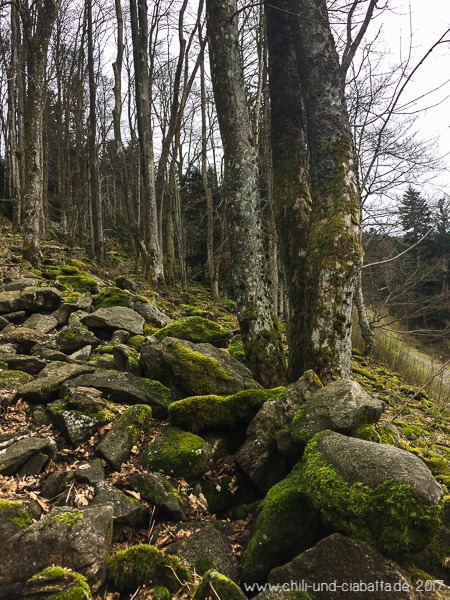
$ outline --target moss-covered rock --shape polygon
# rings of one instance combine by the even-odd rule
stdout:
[[[233,506],[244,504],[248,504],[254,501],[256,496],[255,489],[246,476],[239,472],[232,475],[226,475],[217,480],[211,480],[207,479],[201,482],[201,486],[202,492],[207,502],[209,511],[214,513],[221,512]]]
[[[394,447],[344,436],[333,432],[324,432],[315,436],[306,448],[302,466],[298,468],[300,486],[306,493],[326,524],[334,530],[377,545],[384,554],[397,555],[418,551],[429,543],[440,521],[443,492],[425,465],[411,454]]]
[[[169,408],[169,417],[172,424],[196,432],[211,428],[230,428],[236,425],[246,426],[256,414],[264,402],[278,398],[285,390],[284,386],[267,390],[258,389],[244,390],[229,396],[220,396],[214,395],[189,397],[172,403]]]
[[[186,519],[185,507],[183,498],[174,486],[162,475],[158,473],[147,473],[134,473],[129,478],[129,483],[133,489],[140,494],[143,499],[158,507],[170,517],[175,520],[182,520]]]
[[[27,583],[27,591],[30,593],[33,588],[47,585],[51,585],[55,580],[59,582],[63,578],[68,582],[63,590],[52,593],[47,593],[44,600],[90,600],[92,597],[91,591],[86,579],[83,575],[69,569],[56,566],[52,566],[44,569],[29,579]],[[31,600],[42,600],[44,597],[41,593],[28,595],[25,596]]]
[[[146,584],[166,587],[171,593],[175,593],[186,583],[191,581],[189,571],[181,565],[177,557],[165,554],[153,546],[145,544],[140,544],[125,550],[121,550],[109,558],[107,565],[109,578],[116,589],[121,590],[134,590],[140,586]]]
[[[129,307],[131,295],[128,291],[121,289],[117,287],[112,286],[106,288],[102,290],[98,293],[93,296],[93,304],[96,309],[103,308],[107,308],[115,306]]]
[[[210,469],[212,465],[212,454],[210,446],[200,437],[189,432],[186,432],[174,427],[170,427],[162,433],[143,451],[142,460],[143,465],[150,470],[161,471],[169,475],[184,477],[189,480],[198,478]]]
[[[213,569],[211,569],[205,573],[201,582],[197,588],[193,597],[194,600],[208,600],[212,595],[221,599],[222,600],[246,600],[246,596],[240,588],[231,580],[225,576]]]
[[[220,346],[224,345],[229,336],[228,331],[215,322],[199,316],[190,316],[175,321],[165,326],[154,334],[158,340],[168,337],[187,340],[196,343],[209,343],[213,345]]]
[[[314,545],[324,534],[319,515],[311,506],[306,496],[301,493],[302,477],[301,468],[297,465],[288,476],[271,488],[262,502],[252,535],[243,555],[241,580],[247,584],[264,582],[272,568],[283,564],[295,557],[299,553]]]
[[[233,336],[230,341],[228,345],[228,351],[234,358],[240,362],[245,364],[245,352],[242,337],[239,333],[238,335]]]
[[[97,280],[90,277],[85,273],[79,273],[75,275],[57,275],[55,279],[62,284],[77,292],[89,292],[95,294],[99,293],[99,285]]]
[[[35,502],[24,500],[16,500],[0,499],[0,547],[3,547],[7,540],[20,531],[31,525],[35,520],[39,518],[40,512],[39,506]]]

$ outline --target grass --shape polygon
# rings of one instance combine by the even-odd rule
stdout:
[[[412,341],[411,337],[407,333],[394,331],[378,327],[375,331],[375,340],[374,351],[372,356],[374,360],[383,363],[400,375],[403,380],[407,381],[410,385],[425,389],[428,395],[442,408],[450,408],[450,368],[445,368],[439,373],[443,366],[445,361],[439,361],[431,355],[426,353],[426,348],[418,349],[416,340]],[[359,350],[363,350],[364,344],[356,321],[353,328],[353,346]]]

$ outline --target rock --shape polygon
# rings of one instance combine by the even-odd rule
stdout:
[[[20,290],[13,290],[11,291],[0,291],[0,314],[6,314],[16,310],[19,305],[19,301],[21,293]]]
[[[316,546],[307,550],[288,563],[272,570],[269,577],[269,582],[274,585],[289,582],[298,582],[303,584],[303,591],[308,591],[315,597],[314,590],[318,590],[320,585],[320,598],[324,600],[348,600],[349,597],[362,600],[373,597],[379,600],[412,599],[421,597],[414,593],[416,586],[406,575],[397,564],[381,555],[376,549],[369,545],[338,534],[333,534],[318,542]],[[345,586],[357,585],[362,583],[372,586],[371,588],[352,591]]]
[[[57,408],[49,404],[48,410],[56,427],[63,435],[75,448],[87,442],[92,435],[97,431],[101,424],[99,420],[87,415],[74,411]]]
[[[29,526],[41,516],[41,510],[38,503],[30,500],[14,500],[0,499],[0,546],[4,548],[4,545],[11,537]]]
[[[130,372],[136,375],[140,375],[139,353],[134,349],[124,344],[117,344],[119,345],[114,345],[112,351],[114,359],[114,365],[117,370],[126,372]]]
[[[182,559],[187,560],[199,575],[203,575],[210,569],[215,569],[233,581],[237,582],[239,578],[239,571],[236,559],[234,557],[230,540],[210,523],[204,525],[200,523],[201,528],[190,536],[170,544],[167,549],[170,554],[176,555]]]
[[[43,369],[35,380],[23,385],[18,388],[18,395],[28,401],[40,404],[45,404],[57,398],[63,384],[68,380],[76,377],[82,374],[93,372],[94,368],[87,365],[77,365],[56,361],[51,363]]]
[[[38,475],[48,461],[49,457],[46,453],[42,452],[38,452],[33,454],[20,469],[18,473],[21,476],[34,475]]]
[[[323,432],[313,438],[307,445],[303,459],[301,485],[325,523],[334,530],[367,540],[371,540],[384,554],[393,555],[420,551],[430,540],[440,521],[442,510],[443,492],[426,465],[416,456],[397,447],[349,437],[333,432]]]
[[[208,600],[213,597],[234,600],[246,600],[247,597],[237,585],[227,577],[212,568],[205,575],[197,588],[193,597],[193,600]]]
[[[21,277],[19,278],[4,284],[2,289],[5,291],[21,291],[26,288],[32,286],[37,285],[40,281],[35,277]]]
[[[26,317],[26,315],[25,311],[16,311],[14,312],[8,313],[3,316],[8,320],[10,324],[9,328],[4,328],[5,334],[7,330],[8,331],[12,324],[22,324]]]
[[[91,369],[89,373],[73,379],[67,382],[63,389],[63,394],[73,387],[92,387],[99,390],[112,401],[127,404],[146,404],[152,407],[155,418],[165,418],[168,413],[168,407],[173,400],[170,390],[157,381],[153,381],[135,376],[131,373],[119,372],[112,370],[95,370]]]
[[[325,533],[318,513],[311,505],[307,497],[301,491],[302,480],[300,467],[296,466],[286,478],[279,482],[270,489],[261,503],[258,516],[253,529],[252,535],[244,552],[242,565],[241,580],[244,584],[263,583],[272,569],[287,562],[303,551],[314,545]]]
[[[5,318],[1,316],[0,317],[0,331],[1,331],[10,324],[8,320]]]
[[[12,355],[17,354],[17,351],[14,345],[9,343],[0,343],[0,353],[3,355]]]
[[[99,341],[93,333],[84,327],[78,324],[64,326],[52,339],[51,342],[52,347],[65,354],[71,354],[87,346],[96,347],[99,345]]]
[[[127,409],[115,423],[111,429],[105,434],[96,448],[96,452],[101,456],[115,469],[119,471],[123,463],[127,462],[131,453],[132,448],[137,444],[141,434],[149,425],[152,418],[152,410],[150,406],[138,404]]]
[[[74,473],[74,476],[77,481],[81,483],[86,483],[92,486],[105,480],[105,471],[101,459],[97,458],[85,463],[80,464],[76,469]]]
[[[105,482],[100,482],[94,485],[95,497],[91,502],[90,506],[105,505],[109,505],[113,507],[114,528],[120,532],[124,526],[128,526],[137,528],[147,526],[149,518],[148,510],[143,506],[134,498],[118,490]]]
[[[35,454],[40,453],[47,455],[47,460],[55,456],[57,448],[55,441],[51,438],[27,437],[14,442],[14,438],[11,444],[0,451],[0,475],[11,475],[18,472],[23,465]]]
[[[146,584],[150,586],[163,586],[175,595],[184,584],[192,581],[187,568],[182,566],[178,558],[164,553],[153,546],[146,544],[139,544],[125,550],[120,550],[108,559],[108,576],[116,589],[134,591],[139,587]]]
[[[47,339],[47,335],[34,329],[23,327],[16,327],[11,329],[5,330],[0,334],[0,343],[11,343],[16,349],[19,354],[28,354],[35,345]]]
[[[12,537],[3,549],[2,566],[0,573],[0,586],[26,580],[44,568],[53,565],[58,565],[78,571],[86,577],[93,590],[97,590],[105,580],[106,570],[106,559],[110,554],[113,510],[111,506],[95,506],[81,510],[69,508],[56,508],[26,529]]]
[[[196,344],[183,340],[167,337],[159,343],[155,338],[147,337],[144,342],[141,351],[141,365],[146,376],[155,379],[176,390],[181,397],[213,394],[220,395],[229,395],[245,389],[261,388],[253,379],[250,371],[238,361],[232,358],[228,352],[208,344]]]
[[[92,296],[88,293],[84,293],[74,302],[66,302],[61,305],[53,314],[59,325],[66,325],[69,321],[71,314],[79,310],[88,313],[92,306]]]
[[[61,295],[59,291],[52,287],[43,287],[32,285],[19,290],[7,291],[0,291],[0,314],[4,314],[22,310],[32,312],[41,312],[39,311],[50,312],[56,309],[61,303]]]
[[[163,313],[153,304],[149,302],[144,302],[137,300],[131,300],[131,307],[140,315],[145,319],[145,322],[150,324],[156,327],[163,327],[169,324],[172,320],[168,316]]]
[[[186,340],[196,343],[208,343],[219,347],[224,346],[230,337],[230,333],[216,322],[198,316],[191,316],[176,320],[165,326],[154,334],[155,339],[161,340],[168,336],[174,338]]]
[[[34,356],[16,354],[0,353],[0,362],[5,362],[9,369],[19,370],[32,375],[38,375],[47,364],[46,361]]]
[[[212,513],[219,513],[233,506],[244,504],[249,504],[255,501],[256,498],[255,489],[248,479],[244,474],[238,472],[231,475],[225,475],[221,476],[219,481],[214,481],[206,479],[200,483],[201,490],[207,502],[208,510]]]
[[[111,344],[117,345],[124,344],[125,344],[130,337],[132,337],[128,331],[121,329],[117,329],[112,333],[111,340]]]
[[[34,329],[43,333],[48,333],[57,327],[58,323],[57,319],[51,315],[46,315],[35,313],[28,318],[22,326]]]
[[[330,430],[345,434],[349,434],[361,426],[375,423],[379,420],[384,408],[384,404],[381,400],[371,398],[361,387],[357,382],[348,380],[339,380],[330,383],[324,388],[319,390],[299,408],[294,417],[291,428],[291,435],[294,441],[300,445],[304,445],[316,434],[326,430]]]
[[[68,409],[77,410],[89,414],[95,413],[107,409],[109,406],[107,402],[102,398],[102,392],[96,388],[86,387],[72,387],[67,390],[64,399]]]
[[[169,417],[172,424],[196,433],[205,429],[218,428],[232,429],[238,427],[246,427],[264,403],[277,397],[285,392],[284,386],[272,389],[257,389],[243,390],[229,396],[218,396],[214,395],[189,397],[172,403],[169,408]]]
[[[314,395],[322,386],[319,379],[312,371],[307,371],[300,379],[289,387],[284,394],[277,398],[264,403],[259,411],[247,429],[246,441],[237,454],[237,462],[255,485],[262,491],[266,491],[283,478],[287,473],[286,459],[279,451],[277,444],[277,435],[280,431],[287,430],[298,408]]]
[[[22,385],[27,383],[32,380],[32,376],[22,371],[18,370],[0,370],[0,390],[7,391],[17,391]]]
[[[51,566],[37,573],[24,584],[20,584],[24,592],[32,598],[42,598],[42,593],[47,593],[45,597],[50,600],[63,600],[64,598],[72,600],[94,600],[90,588],[86,578],[72,570],[56,566]],[[47,594],[52,589],[51,595]]]
[[[120,306],[115,306],[106,308],[100,308],[94,312],[83,317],[82,323],[90,328],[108,331],[113,331],[119,329],[125,330],[135,335],[142,335],[145,321],[144,318],[131,308]]]
[[[73,471],[58,470],[51,473],[47,476],[43,483],[41,491],[41,496],[49,500],[56,500],[60,496],[64,495],[62,499],[64,502],[67,486],[73,481],[74,475]]]
[[[196,479],[208,471],[212,465],[212,454],[210,446],[200,437],[191,433],[182,431],[174,427],[170,427],[162,433],[143,451],[142,460],[143,466],[154,471],[161,471],[167,474],[177,477],[183,477],[189,480]]]
[[[185,520],[186,516],[184,504],[181,496],[173,485],[162,475],[158,473],[148,473],[144,472],[134,474],[129,477],[128,482],[132,489],[140,494],[143,499],[151,503],[159,508],[172,519],[178,521]]]

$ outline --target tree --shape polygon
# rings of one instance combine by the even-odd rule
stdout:
[[[344,83],[324,1],[311,0],[278,0],[267,5],[270,93],[272,108],[272,139],[274,182],[274,198],[279,238],[285,264],[289,305],[288,337],[290,379],[297,379],[307,368],[313,368],[324,379],[349,376],[351,357],[351,323],[354,285],[362,256],[360,240],[360,196],[354,152],[344,94]]]
[[[43,119],[47,88],[46,75],[47,52],[58,7],[58,2],[53,0],[42,0],[30,3],[26,0],[19,0],[18,7],[22,22],[25,51],[26,81],[26,99],[24,119],[24,144],[25,178],[22,201],[23,218],[23,257],[35,266],[39,265],[41,258],[41,238],[43,227],[44,179],[43,152]]]
[[[398,210],[402,227],[405,232],[404,240],[408,243],[413,244],[419,241],[427,232],[430,228],[431,224],[431,211],[425,198],[421,196],[420,192],[410,185],[409,185],[406,191],[403,195]]]
[[[234,0],[206,0],[207,23],[212,81],[224,152],[225,167],[223,184],[226,206],[232,263],[233,287],[237,305],[237,312],[247,360],[255,376],[264,385],[276,385],[284,380],[284,362],[279,330],[275,321],[262,242],[261,220],[259,211],[260,201],[258,190],[258,167],[256,151],[252,143],[251,123],[246,100],[243,73],[239,50],[236,5]]]

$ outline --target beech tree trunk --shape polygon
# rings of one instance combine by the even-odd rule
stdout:
[[[355,282],[362,257],[360,238],[360,193],[344,93],[344,83],[337,53],[330,28],[325,0],[277,0],[267,6],[272,108],[272,135],[274,151],[274,191],[277,201],[279,236],[282,241],[289,299],[290,376],[294,380],[309,368],[313,369],[325,380],[350,376],[352,307]],[[289,128],[296,127],[296,144],[289,138]],[[289,122],[291,113],[295,115],[294,123]]]
[[[230,246],[232,257],[232,278],[239,322],[247,360],[255,376],[263,385],[272,386],[285,381],[285,368],[280,335],[274,315],[263,248],[260,215],[260,201],[258,189],[258,168],[256,151],[252,144],[251,122],[246,101],[243,72],[239,54],[236,4],[234,0],[207,0],[207,28],[210,53],[211,72],[220,130],[223,143],[225,168],[223,185],[226,205]]]
[[[41,217],[43,213],[44,183],[43,152],[43,117],[47,88],[45,76],[49,42],[56,16],[58,2],[51,0],[40,0],[34,10],[35,20],[28,2],[19,2],[19,10],[22,22],[25,48],[26,78],[26,100],[24,120],[24,144],[25,178],[22,201],[23,219],[23,257],[34,266],[38,266],[42,257],[41,250]]]

